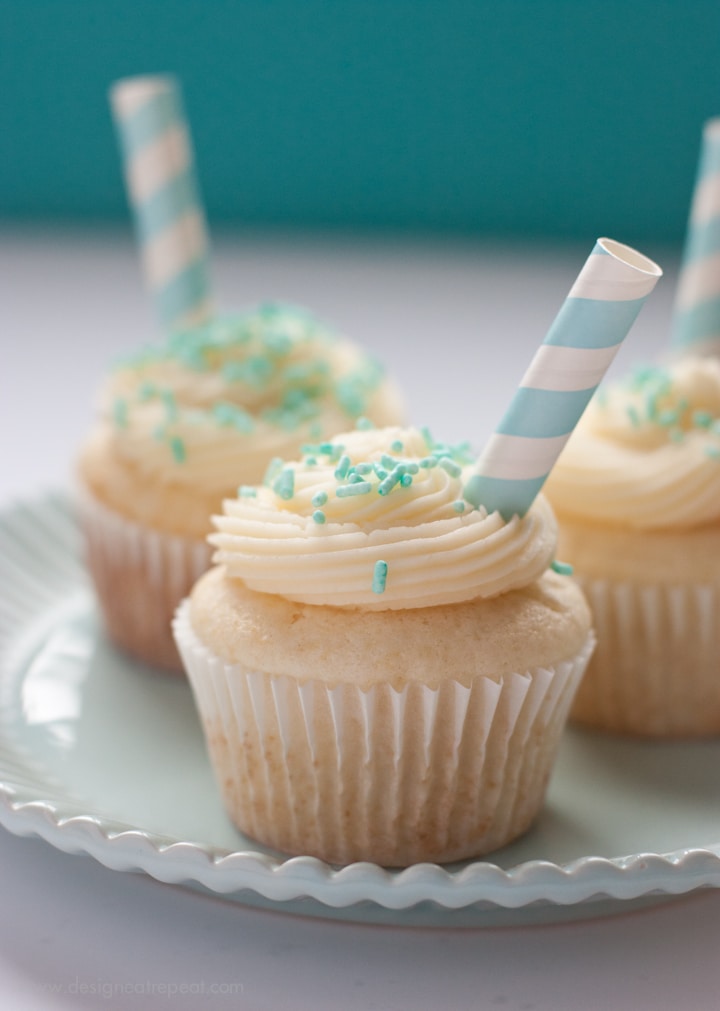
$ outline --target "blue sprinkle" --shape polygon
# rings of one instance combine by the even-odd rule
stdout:
[[[360,475],[365,475],[369,474],[373,472],[373,466],[369,463],[358,463],[355,468],[356,473]]]
[[[187,454],[185,445],[182,439],[176,436],[174,436],[169,439],[169,445],[173,455],[174,459],[177,463],[183,463],[186,459]]]
[[[374,425],[372,421],[366,417],[359,417],[356,422],[355,426],[357,430],[364,431],[374,429]]]
[[[253,486],[241,485],[238,490],[238,496],[246,498],[253,498],[257,496],[257,489]]]
[[[320,509],[316,509],[312,514],[313,521],[317,524],[324,524],[326,521],[326,517],[324,512]]]
[[[572,565],[554,560],[550,566],[553,571],[561,575],[571,576],[573,573],[573,569]]]
[[[400,440],[396,440],[391,443],[391,447],[390,447],[392,451],[397,453],[402,452],[404,448],[404,444]]]
[[[320,507],[324,505],[327,501],[328,497],[327,493],[323,489],[314,495],[311,500],[312,505],[316,507]]]
[[[372,585],[372,593],[381,594],[385,591],[388,571],[388,564],[384,561],[379,561],[375,562]]]
[[[634,405],[628,405],[626,409],[627,416],[633,428],[637,428],[641,426],[641,421],[639,413],[637,409]]]
[[[447,457],[444,457],[439,460],[439,466],[448,473],[451,477],[458,478],[462,472],[462,468]]]
[[[400,479],[400,483],[402,487],[407,487],[413,484],[413,476],[409,473],[404,473]]]
[[[692,417],[694,425],[701,428],[708,428],[712,425],[713,419],[712,415],[706,411],[695,411]]]
[[[372,490],[372,486],[370,482],[362,482],[340,486],[336,490],[336,496],[341,498],[366,494]]]
[[[456,500],[458,501],[453,502],[452,507],[457,513],[463,513],[465,510],[465,502],[461,500]]]
[[[294,470],[286,467],[275,481],[273,485],[273,489],[280,498],[287,501],[293,498],[294,492]]]
[[[341,480],[347,477],[351,462],[349,455],[342,455],[335,470],[334,474],[337,479]]]

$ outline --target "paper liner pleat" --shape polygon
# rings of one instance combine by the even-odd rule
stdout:
[[[365,689],[346,683],[331,686],[318,679],[301,682],[289,676],[274,676],[221,661],[207,649],[192,630],[187,601],[179,608],[174,625],[175,637],[193,689],[220,791],[230,817],[245,834],[285,852],[315,855],[334,863],[368,860],[387,865],[403,865],[424,860],[450,861],[491,851],[526,830],[540,808],[569,706],[594,644],[591,635],[578,655],[555,666],[507,676],[498,681],[476,676],[467,687],[452,679],[435,688],[411,682],[398,691],[386,683]]]
[[[198,579],[210,567],[211,548],[202,540],[166,534],[130,521],[83,493],[78,501],[81,524],[85,536],[87,560],[108,634],[117,645],[134,656],[152,665],[179,671],[183,668],[172,636],[171,624],[174,611]]]
[[[678,586],[648,586],[589,579],[577,576],[592,609],[598,644],[571,710],[571,719],[600,729],[645,736],[683,738],[720,733],[720,589],[714,585]]]

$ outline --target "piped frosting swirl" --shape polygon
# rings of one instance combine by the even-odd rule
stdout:
[[[595,396],[556,464],[546,486],[548,496],[559,513],[600,523],[647,530],[690,528],[720,520],[720,362],[707,358],[687,358],[665,368],[641,368],[626,379]]]
[[[217,531],[209,539],[216,549],[215,561],[225,566],[228,576],[241,579],[249,588],[303,603],[379,610],[423,607],[497,595],[531,583],[549,566],[554,554],[557,528],[550,508],[541,496],[525,517],[505,522],[497,512],[490,514],[463,501],[463,488],[474,462],[466,446],[450,446],[434,441],[427,431],[395,428],[375,429],[362,428],[324,443],[306,446],[299,462],[274,462],[262,487],[241,488],[237,499],[225,501],[223,515],[212,518]]]
[[[355,419],[366,414],[380,424],[396,422],[404,413],[395,387],[385,379],[382,367],[350,342],[335,335],[304,310],[272,303],[248,312],[218,319],[207,326],[171,335],[164,346],[143,352],[120,364],[101,391],[100,408],[105,427],[111,432],[114,451],[129,465],[156,481],[204,488],[205,493],[222,495],[241,481],[259,482],[270,457],[295,455],[302,443],[341,432]]]

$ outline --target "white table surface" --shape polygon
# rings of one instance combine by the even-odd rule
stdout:
[[[104,868],[88,857],[68,856],[37,840],[0,832],[0,1006],[31,1011],[78,1007],[246,1008],[254,1011],[454,1009],[481,1008],[526,1011],[677,1009],[701,1011],[720,1008],[720,890],[696,893],[642,910],[568,924],[471,929],[414,929],[343,924],[256,910]],[[267,297],[303,302],[379,354],[403,381],[412,417],[447,439],[469,438],[479,447],[500,415],[591,247],[512,249],[458,242],[408,243],[343,239],[307,240],[278,237],[220,239],[214,261],[220,305],[238,306]],[[4,232],[0,241],[0,504],[69,483],[74,451],[90,421],[92,390],[112,358],[152,338],[153,326],[129,235]],[[666,274],[618,357],[615,372],[664,351],[675,278],[673,251],[645,249],[666,267]]]

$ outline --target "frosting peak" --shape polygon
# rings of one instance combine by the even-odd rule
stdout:
[[[603,523],[639,529],[684,529],[720,520],[720,362],[707,358],[687,358],[663,368],[648,367],[636,370],[627,380],[614,384],[594,398],[558,460],[545,488],[558,512]]]
[[[250,588],[305,603],[375,609],[413,608],[493,596],[530,583],[545,570],[555,554],[556,529],[553,515],[542,497],[525,517],[505,522],[497,512],[490,514],[463,501],[463,487],[474,462],[466,446],[450,446],[434,441],[427,431],[396,428],[374,429],[363,428],[326,442],[304,446],[301,460],[287,464],[278,460],[270,467],[264,487],[241,489],[237,499],[224,502],[224,515],[213,518],[217,532],[209,538],[216,548],[215,561],[224,564],[230,576],[242,579]]]

